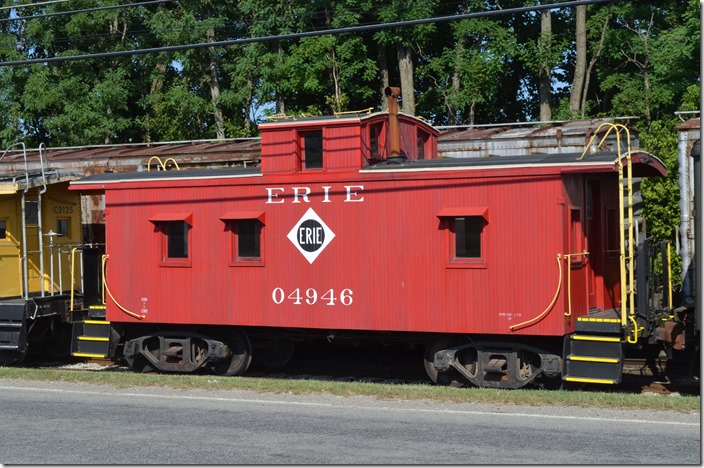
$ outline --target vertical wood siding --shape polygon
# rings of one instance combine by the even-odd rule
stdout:
[[[441,174],[432,178],[371,174],[331,178],[320,175],[320,181],[302,183],[294,177],[266,176],[200,187],[196,185],[130,190],[106,190],[108,262],[108,283],[117,301],[135,313],[146,307],[147,322],[246,325],[336,329],[418,331],[534,335],[561,335],[573,325],[564,315],[567,297],[563,289],[552,312],[538,324],[512,333],[508,327],[539,315],[551,302],[560,281],[556,257],[567,252],[569,208],[580,204],[581,176],[570,176],[566,182],[560,174],[476,177]],[[488,221],[484,233],[485,267],[450,264],[451,235],[437,216],[443,208],[488,207]],[[220,217],[230,211],[265,212],[262,244],[263,266],[243,266],[232,263],[232,235]],[[149,219],[162,212],[187,212],[193,214],[190,233],[191,263],[187,268],[161,265],[161,235]],[[336,236],[311,264],[286,236],[311,207]],[[281,203],[267,203],[267,187],[282,189]],[[132,320],[110,303],[107,316],[114,321]],[[309,203],[293,197],[293,187],[310,187]],[[580,315],[586,312],[573,295],[573,314]],[[581,290],[572,270],[573,288]],[[303,299],[296,305],[296,290]]]

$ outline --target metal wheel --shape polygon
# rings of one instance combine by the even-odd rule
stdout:
[[[28,351],[27,347],[25,347],[24,350],[12,351],[5,351],[7,350],[0,351],[0,366],[11,366],[20,364],[26,356]]]
[[[518,375],[516,376],[518,380],[524,381],[533,378],[536,371],[540,366],[539,357],[534,354],[524,350],[520,350],[517,354],[517,360],[516,364]]]
[[[236,329],[227,335],[225,341],[229,348],[231,353],[228,357],[219,361],[209,364],[210,370],[217,375],[229,376],[240,375],[244,373],[250,365],[252,358],[252,346],[250,341],[246,334],[241,330]]]
[[[293,356],[295,349],[295,344],[293,341],[284,339],[280,340],[270,339],[265,339],[253,343],[253,347],[252,364],[269,369],[281,368],[287,364]]]
[[[155,369],[149,361],[142,355],[139,355],[133,358],[125,358],[130,368],[133,372],[142,373],[146,373],[154,371]]]
[[[124,357],[131,370],[138,373],[147,373],[156,370],[155,366],[141,353],[131,357]],[[154,337],[144,342],[144,350],[154,356],[158,360],[160,357],[160,349],[158,337]]]
[[[439,351],[468,343],[465,338],[454,336],[442,336],[431,343],[426,349],[424,357],[424,366],[427,374],[433,382],[439,385],[457,387],[465,387],[471,383],[461,374],[456,369],[452,368],[444,372],[439,372],[433,365],[435,353]],[[471,373],[476,372],[476,351],[472,350],[463,351],[458,358],[460,361]],[[472,362],[472,351],[474,351],[474,361]]]

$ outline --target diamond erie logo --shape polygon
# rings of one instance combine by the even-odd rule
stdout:
[[[322,220],[312,208],[310,207],[289,233],[287,237],[308,261],[311,265],[320,254],[329,244],[335,236],[331,230]]]

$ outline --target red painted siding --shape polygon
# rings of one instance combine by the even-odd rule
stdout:
[[[266,176],[207,182],[144,183],[144,189],[106,190],[108,263],[108,284],[118,303],[135,312],[146,309],[146,322],[222,324],[314,328],[511,334],[508,327],[540,315],[551,302],[559,282],[557,255],[566,253],[566,211],[580,185],[577,175],[568,189],[558,171],[536,177],[516,171],[510,175],[456,171],[451,174],[348,173],[337,176]],[[443,208],[488,207],[488,222],[484,231],[484,264],[460,265],[450,263],[452,235],[437,215]],[[262,249],[263,265],[233,265],[231,232],[226,230],[222,215],[229,212],[264,212]],[[161,235],[149,220],[160,212],[191,212],[192,226],[189,233],[191,266],[166,266],[161,263]],[[331,242],[311,264],[286,236],[311,208],[335,235]],[[567,297],[563,288],[557,303],[546,319],[512,334],[562,335],[571,325],[564,315]],[[133,320],[109,302],[107,319],[115,321]],[[306,203],[301,186],[310,188]],[[268,199],[268,189],[279,196]],[[582,315],[587,310],[573,310],[574,315]],[[573,288],[579,287],[572,275]]]
[[[267,174],[301,172],[301,146],[299,132],[304,131],[321,130],[323,133],[324,165],[322,172],[341,172],[358,170],[366,166],[370,159],[386,158],[389,154],[388,125],[388,113],[379,113],[366,116],[334,119],[312,119],[307,121],[291,123],[290,121],[261,124],[262,139],[261,152],[263,173]],[[399,115],[402,153],[410,160],[419,160],[419,149],[418,136],[420,132],[428,137],[423,146],[423,159],[437,159],[437,142],[438,132],[430,126],[413,117]],[[378,136],[379,155],[372,155],[370,132],[373,125],[381,124],[381,130]]]

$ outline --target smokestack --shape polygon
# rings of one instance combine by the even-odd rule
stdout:
[[[401,150],[400,133],[398,121],[398,98],[402,91],[397,87],[385,87],[385,93],[388,102],[389,122],[389,148],[390,158],[396,158],[401,157]]]

